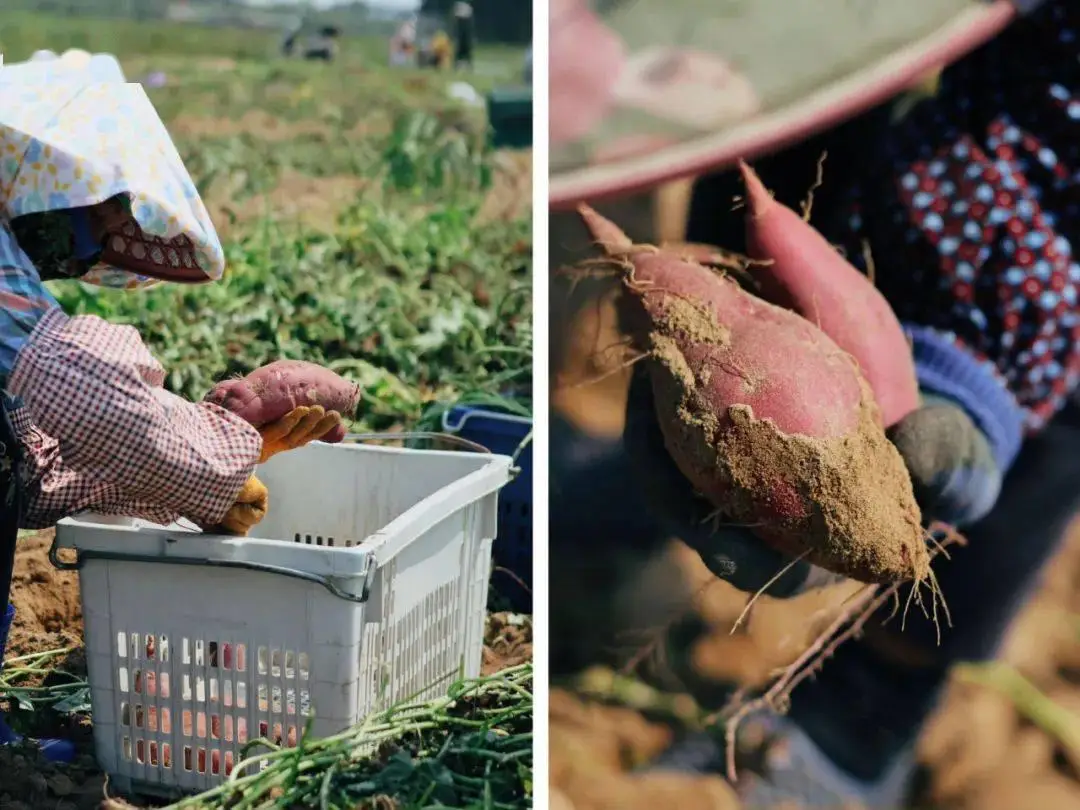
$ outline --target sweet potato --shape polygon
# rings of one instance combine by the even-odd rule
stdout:
[[[840,255],[817,230],[791,209],[773,199],[753,170],[744,163],[740,165],[746,187],[748,204],[746,222],[749,256],[766,261],[752,270],[760,295],[768,301],[796,312],[814,323],[857,361],[874,394],[887,428],[918,407],[919,395],[911,348],[891,307],[873,283]]]
[[[279,360],[258,369],[242,379],[231,379],[220,382],[205,396],[205,401],[218,405],[236,414],[257,428],[270,424],[301,405],[321,405],[328,411],[336,411],[346,418],[353,414],[359,399],[359,387],[330,370],[316,364],[295,360]],[[344,440],[346,428],[342,424],[321,440],[332,443]]]
[[[655,248],[635,246],[611,223],[584,206],[581,212],[595,238],[605,245],[613,266],[625,272],[624,323],[644,352],[652,383],[656,412],[667,450],[690,483],[717,506],[726,519],[748,526],[771,546],[862,582],[888,582],[927,577],[929,560],[910,479],[900,455],[886,437],[875,399],[857,364],[822,331],[800,315],[750,295],[729,278],[709,268]]]

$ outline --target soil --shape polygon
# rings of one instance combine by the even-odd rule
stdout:
[[[620,609],[599,613],[609,624],[590,628],[597,646],[593,653],[605,664],[559,682],[550,697],[551,778],[568,810],[589,810],[617,806],[625,810],[655,807],[649,795],[628,790],[624,782],[637,780],[629,770],[653,757],[675,731],[709,705],[710,690],[719,697],[729,685],[763,685],[777,669],[794,660],[851,595],[854,585],[844,585],[787,601],[759,599],[747,631],[731,635],[730,628],[746,604],[746,597],[710,575],[693,552],[675,540],[665,554],[608,596]],[[1075,750],[1035,724],[1002,691],[963,680],[957,673],[942,706],[925,729],[918,753],[928,772],[919,807],[940,810],[1017,810],[1022,807],[1080,808],[1080,766]],[[1001,657],[1055,702],[1053,720],[1071,728],[1080,723],[1080,641],[1075,618],[1080,608],[1080,525],[1076,526],[1042,589],[1014,624]],[[611,667],[633,661],[641,649],[601,646],[600,639],[635,638],[639,644],[666,629],[670,637],[693,638],[685,655],[654,654],[637,667],[642,679],[622,684],[610,675]],[[665,794],[671,806],[689,807],[702,801],[700,788],[687,785],[685,794]],[[687,699],[688,692],[698,699],[690,711],[677,712],[676,693]],[[737,807],[729,795],[703,807]],[[552,626],[569,625],[571,618],[552,616]],[[667,687],[668,691],[650,692],[642,682]],[[664,609],[650,618],[649,599]],[[597,794],[599,784],[609,785],[612,797]],[[672,621],[675,616],[687,617],[677,626]]]
[[[54,735],[75,741],[79,751],[78,761],[68,765],[57,765],[44,761],[32,746],[0,746],[0,810],[147,810],[112,794],[93,757],[92,733],[88,718],[80,716],[68,719],[37,711],[31,719],[17,709],[0,701],[0,711],[6,711],[13,724],[21,731],[38,737]],[[85,678],[86,666],[82,648],[82,616],[77,573],[57,571],[47,557],[54,533],[50,530],[20,539],[14,574],[11,600],[17,610],[5,658],[74,647],[70,653],[57,661],[58,669]],[[532,657],[532,617],[506,613],[490,614],[485,636],[482,671],[485,676],[527,661]],[[40,680],[49,684],[51,675]]]

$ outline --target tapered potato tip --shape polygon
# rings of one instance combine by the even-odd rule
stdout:
[[[738,166],[743,179],[746,190],[747,212],[747,217],[759,218],[769,213],[776,204],[772,196],[766,188],[757,174],[745,161],[740,160]]]
[[[582,219],[593,240],[608,253],[627,250],[633,246],[633,241],[614,223],[601,215],[589,206],[581,203],[578,207],[578,212]]]

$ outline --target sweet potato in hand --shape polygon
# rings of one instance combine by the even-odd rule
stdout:
[[[327,414],[334,412],[346,419],[353,414],[357,406],[360,393],[358,385],[319,365],[299,360],[279,360],[257,369],[245,378],[225,380],[217,384],[206,396],[205,400],[233,412],[257,428],[263,428],[283,418],[299,407],[321,406]],[[341,442],[346,433],[344,424],[339,424],[321,438],[322,442]]]

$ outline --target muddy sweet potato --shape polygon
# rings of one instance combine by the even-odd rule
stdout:
[[[773,547],[863,582],[890,582],[927,577],[929,561],[911,482],[900,455],[886,437],[875,399],[857,364],[823,332],[802,316],[750,295],[728,277],[712,269],[655,248],[633,246],[617,227],[583,206],[587,226],[625,278],[624,323],[647,358],[657,415],[668,452],[691,484],[715,504],[725,519],[747,526]]]
[[[841,348],[856,359],[873,392],[887,428],[918,407],[919,395],[911,348],[893,310],[876,286],[835,250],[821,234],[794,211],[773,199],[753,170],[744,163],[740,165],[747,191],[746,233],[750,257],[764,261],[753,268],[753,276],[759,287],[759,294],[768,301],[794,311],[816,324]]]
[[[257,369],[245,378],[224,380],[213,387],[204,399],[236,414],[258,429],[281,418],[299,405],[321,405],[328,411],[336,411],[346,418],[353,414],[359,399],[359,387],[330,370],[316,364],[295,360],[279,360]],[[328,443],[340,442],[346,435],[345,425],[339,425],[321,440]]]

